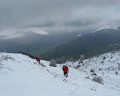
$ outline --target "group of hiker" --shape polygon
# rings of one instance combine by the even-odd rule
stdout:
[[[68,75],[69,69],[67,65],[63,65],[62,69],[63,71],[64,76],[67,77],[68,77]],[[35,58],[38,63],[39,65],[41,60],[40,56],[38,56]]]
[[[68,77],[68,75],[69,69],[67,65],[63,65],[62,69],[63,71],[64,76],[67,77]],[[35,58],[38,63],[39,64],[40,64],[40,60],[41,60],[40,56],[38,56]]]
[[[64,76],[67,77],[68,77],[69,69],[67,65],[63,65],[62,69],[63,71]],[[82,63],[83,63],[84,57],[84,55],[80,55],[79,64]],[[40,63],[41,58],[42,57],[38,56],[35,58],[39,65],[41,63],[41,62]],[[56,64],[54,60],[51,60],[50,65],[51,66],[57,67],[56,66]],[[82,65],[79,65],[75,68],[78,68]],[[42,65],[43,64],[41,64],[41,65]]]

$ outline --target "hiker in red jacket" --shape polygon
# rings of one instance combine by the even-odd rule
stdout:
[[[38,57],[40,56],[36,57],[37,62],[40,64],[40,57]]]
[[[69,68],[65,65],[63,65],[63,70],[65,78],[66,77],[68,77]]]

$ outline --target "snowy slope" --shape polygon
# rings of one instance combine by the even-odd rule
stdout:
[[[98,57],[91,58],[84,61],[84,63],[86,67],[86,69],[85,69],[87,72],[88,74],[90,71],[90,69],[94,69],[96,73],[104,79],[104,85],[112,89],[120,91],[120,50],[119,52],[115,51],[117,52],[112,52],[98,56]]]
[[[42,66],[38,64],[37,63],[36,61],[32,59],[27,56],[20,54],[4,53],[0,53],[0,96],[104,96],[120,96],[120,94],[119,90],[116,90],[102,84],[97,83],[90,80],[86,78],[87,74],[85,72],[71,68],[70,69],[69,76],[67,79],[67,81],[63,81],[65,78],[63,76],[61,68],[63,66],[58,65],[58,67],[52,67],[48,66],[50,62],[42,60],[41,63],[45,65],[45,67]]]
[[[73,67],[78,67],[76,66],[80,65],[82,66],[78,69],[81,71],[85,72],[88,78],[89,77],[91,79],[96,76],[91,74],[96,73],[96,75],[102,77],[105,88],[106,87],[110,89],[117,90],[115,91],[120,91],[120,51],[115,51],[113,52],[107,53],[99,56],[88,59],[86,59],[82,62],[84,63],[78,64],[79,61],[72,63],[74,62],[67,62],[67,64]],[[91,69],[95,71],[93,72],[91,72]],[[114,94],[113,96],[115,96]]]

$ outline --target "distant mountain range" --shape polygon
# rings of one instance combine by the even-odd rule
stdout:
[[[54,49],[55,47],[67,42],[68,42],[74,38],[80,33],[78,32],[68,32],[60,33],[62,32],[57,33],[53,32],[53,33],[48,34],[50,35],[45,35],[44,37],[44,35],[28,34],[28,36],[23,38],[19,40],[20,39],[0,39],[0,51],[3,52],[22,52],[34,55],[42,55],[49,50]]]
[[[56,33],[50,33],[49,35],[43,36],[38,35],[34,34],[28,34],[28,37],[25,38],[20,41],[18,40],[0,40],[0,51],[13,52],[22,52],[27,53],[33,55],[39,55],[44,58],[47,59],[55,58],[68,57],[72,56],[74,57],[78,57],[82,54],[84,54],[86,58],[105,53],[111,51],[120,49],[120,29],[119,27],[116,29],[103,29],[95,31],[92,30],[80,32],[68,32],[60,33],[62,32]]]
[[[120,30],[118,29],[119,30],[111,29],[101,29],[103,30],[96,31],[93,33],[86,34],[81,36],[77,36],[71,40],[63,44],[59,45],[48,51],[43,55],[47,58],[51,57],[52,58],[59,58],[64,56],[67,57],[71,56],[75,57],[79,57],[82,54],[84,54],[86,58],[88,58],[92,56],[98,55],[111,51],[115,50],[119,50],[120,48]]]

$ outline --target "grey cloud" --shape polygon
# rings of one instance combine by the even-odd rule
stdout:
[[[119,0],[103,0],[105,1],[97,0],[0,0],[0,28],[4,30],[5,29],[14,28],[31,27],[37,27],[41,28],[41,30],[49,32],[54,31],[68,31],[73,30],[71,31],[79,30],[83,30],[87,28],[94,28],[100,26],[104,26],[104,24],[109,24],[113,23],[115,24],[119,24],[120,16],[119,10],[120,8],[119,6],[120,2]]]

